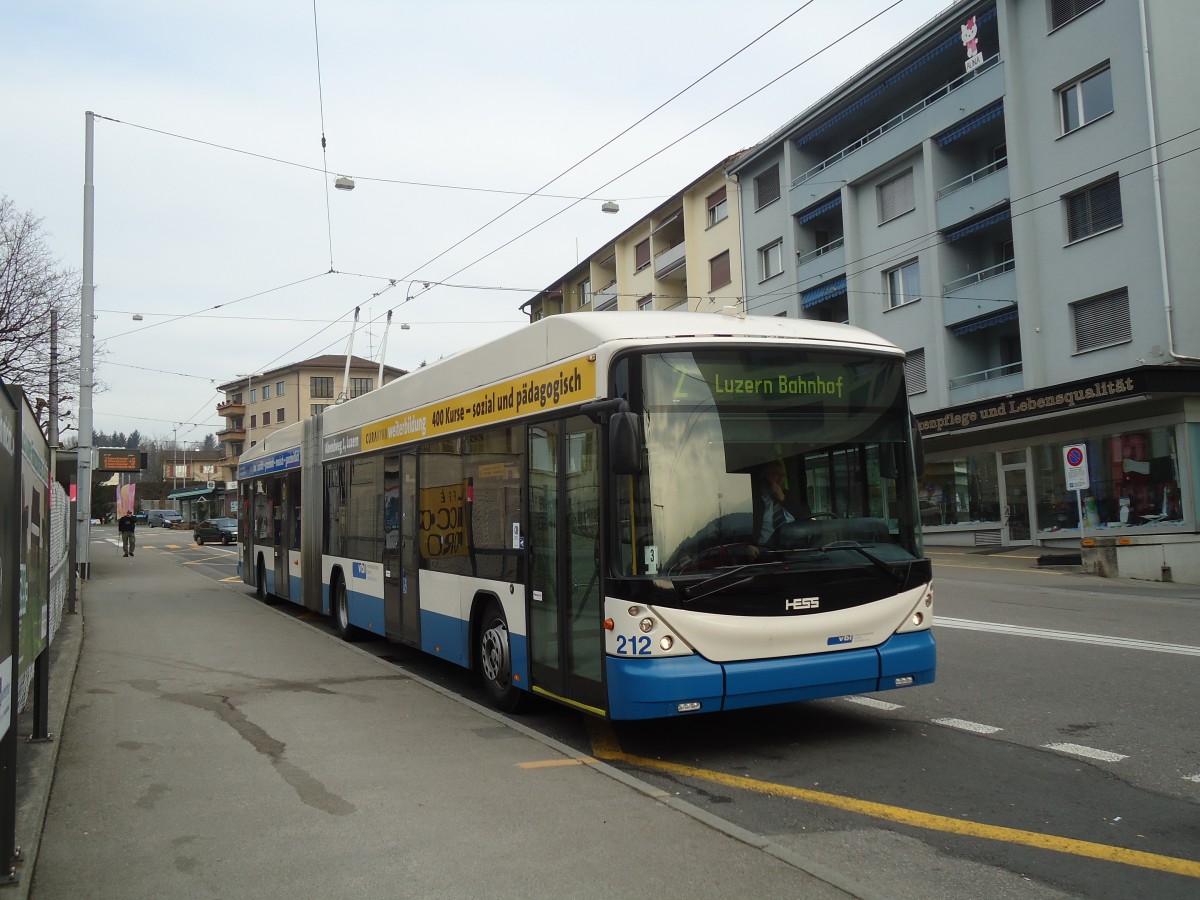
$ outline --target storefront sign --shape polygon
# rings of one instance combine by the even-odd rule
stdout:
[[[1107,377],[1055,386],[1041,390],[1016,393],[974,404],[917,416],[918,426],[922,437],[949,435],[969,428],[999,424],[1005,421],[1099,405],[1127,399],[1146,392],[1154,386],[1145,372],[1137,369]]]

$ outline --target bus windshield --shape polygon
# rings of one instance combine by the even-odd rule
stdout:
[[[830,350],[756,348],[648,354],[626,362],[631,406],[642,415],[644,455],[641,475],[616,479],[620,573],[626,576],[661,577],[705,576],[730,567],[788,561],[788,568],[877,567],[910,562],[922,555],[902,361],[898,358]]]

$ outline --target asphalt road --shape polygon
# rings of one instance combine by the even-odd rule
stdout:
[[[933,549],[939,681],[924,688],[689,719],[614,727],[542,702],[520,717],[524,724],[623,767],[740,827],[827,857],[831,865],[909,886],[913,898],[978,896],[985,883],[988,897],[1195,897],[1200,890],[1200,722],[1194,705],[1200,678],[1200,587],[1115,581],[1032,565],[1037,551],[990,554]],[[193,545],[189,534],[147,533],[138,535],[212,578],[238,585],[236,548]],[[367,641],[366,648],[434,682],[484,703],[483,691],[463,670],[384,641]],[[319,629],[330,627],[321,617],[284,605]]]

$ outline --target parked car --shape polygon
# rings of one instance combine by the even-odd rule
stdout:
[[[210,520],[205,520],[196,525],[194,533],[195,540],[198,545],[202,545],[206,542],[219,542],[226,545],[237,542],[238,537],[237,528],[237,518],[218,518]]]
[[[182,516],[178,511],[170,509],[152,509],[146,511],[146,515],[147,523],[152,527],[174,528],[179,526],[182,521]]]

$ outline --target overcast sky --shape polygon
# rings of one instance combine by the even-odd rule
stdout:
[[[179,3],[144,0],[41,0],[7,5],[0,37],[0,194],[42,218],[46,238],[65,268],[81,269],[85,111],[96,112],[94,271],[99,390],[94,399],[94,428],[186,442],[219,430],[216,385],[250,373],[346,348],[355,306],[362,309],[354,353],[377,361],[387,310],[395,309],[385,362],[409,370],[523,325],[521,303],[728,154],[753,145],[951,4],[949,0],[823,0],[527,2],[317,0]],[[516,209],[505,212],[759,37],[758,42]],[[794,72],[787,72],[871,18],[878,17]],[[354,192],[332,189],[341,174],[356,178]],[[600,212],[605,199],[620,203],[617,216]]]

